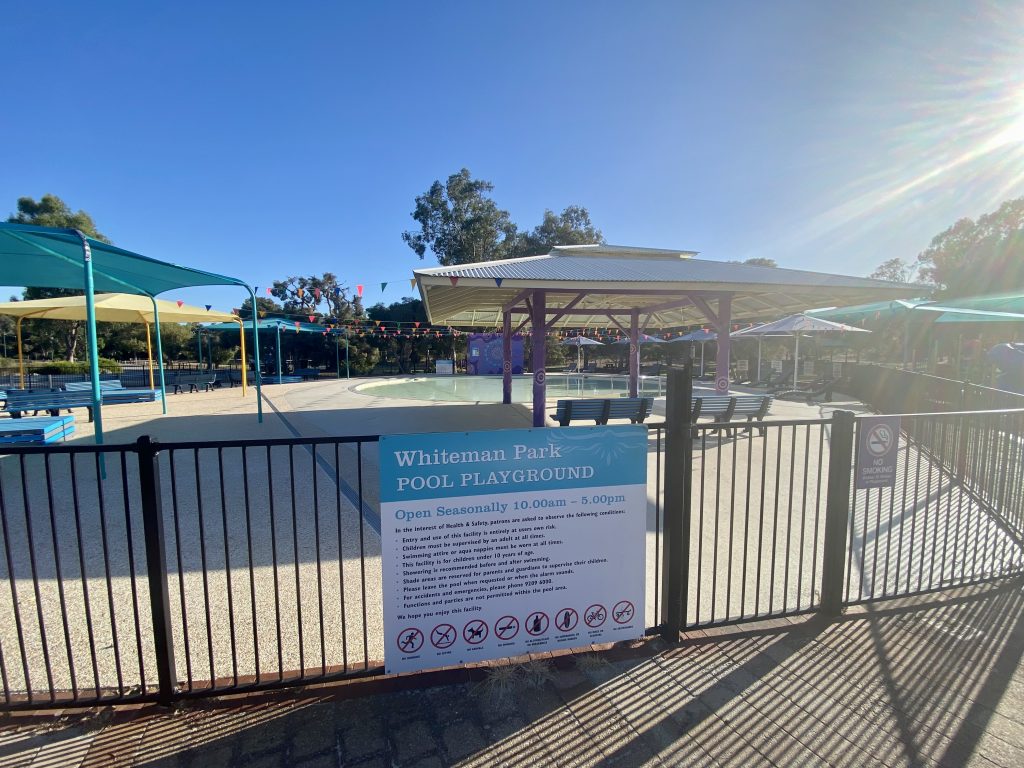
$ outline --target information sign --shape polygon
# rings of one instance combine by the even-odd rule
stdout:
[[[855,488],[862,489],[894,486],[896,478],[900,422],[900,416],[873,416],[859,418],[857,451],[855,465]]]
[[[384,596],[385,668],[391,674],[549,650],[639,638],[644,634],[643,607],[645,578],[647,427],[631,425],[384,436],[380,440],[382,561]]]
[[[749,361],[745,359],[741,359],[736,361],[735,365],[737,374],[744,376],[748,375],[749,367]]]
[[[781,373],[783,370],[783,360],[771,360],[771,368],[773,372],[777,373]]]

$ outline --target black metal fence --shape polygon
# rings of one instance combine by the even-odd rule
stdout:
[[[154,444],[146,438],[127,446],[0,447],[0,677],[4,709],[200,697],[380,673],[383,648],[376,436],[364,437]],[[898,476],[894,489],[854,490],[851,481],[857,419],[842,410],[827,418],[691,425],[677,417],[680,397],[670,397],[666,422],[648,426],[647,624],[670,636],[682,629],[817,611],[837,613],[843,604],[910,594],[1015,574],[1024,570],[1024,410],[903,415]]]
[[[1024,395],[912,371],[871,364],[844,365],[845,376],[841,386],[842,391],[852,395],[881,413],[923,413],[1024,408]]]
[[[4,448],[0,468],[0,510],[4,558],[0,586],[0,674],[6,708],[155,700],[236,692],[377,673],[382,657],[379,547],[375,467],[376,436],[344,438],[157,444],[143,438],[134,445],[103,447]]]

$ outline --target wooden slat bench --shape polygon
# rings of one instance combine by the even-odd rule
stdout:
[[[593,420],[600,425],[607,424],[610,419],[628,419],[635,424],[642,423],[650,414],[653,407],[653,397],[635,398],[598,399],[594,398],[566,400],[558,400],[555,414],[552,416],[562,427],[575,420]]]
[[[311,379],[319,379],[321,371],[317,368],[300,368],[294,370],[293,375],[301,377],[303,381]]]
[[[74,431],[74,415],[51,417],[30,417],[0,421],[0,444],[49,443],[64,439]]]
[[[744,418],[750,426],[745,427],[745,431],[751,431],[755,428],[752,422],[764,420],[773,399],[771,396],[753,395],[713,395],[709,396],[695,396],[692,401],[691,420],[695,424],[700,417],[713,417],[713,423],[725,424]],[[731,435],[734,428],[725,428],[726,433]],[[763,435],[765,427],[758,427]],[[714,432],[718,432],[723,428],[715,428]]]
[[[59,416],[59,411],[75,408],[87,408],[89,416],[89,421],[92,421],[92,398],[91,391],[10,390],[3,409],[16,419],[21,418],[23,413],[29,412],[44,411],[55,417]]]

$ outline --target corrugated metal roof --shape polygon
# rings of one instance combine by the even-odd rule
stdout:
[[[699,294],[713,301],[723,292],[733,295],[733,319],[749,319],[775,317],[829,304],[847,304],[857,301],[903,298],[920,292],[920,286],[832,274],[695,259],[692,252],[631,248],[620,246],[574,246],[555,249],[548,255],[414,271],[431,322],[463,326],[498,325],[502,309],[525,289],[547,288],[549,308],[558,308],[582,294],[586,295],[575,304],[574,313],[559,320],[555,327],[606,327],[609,323],[606,311],[637,308],[651,312],[650,327],[672,327],[703,322],[706,315],[695,306],[659,308],[675,299],[684,300],[688,294]]]

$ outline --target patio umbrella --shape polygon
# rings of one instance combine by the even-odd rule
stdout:
[[[582,347],[587,346],[604,346],[603,343],[585,336],[573,336],[565,339],[559,344],[562,346],[572,346],[577,348],[577,371],[582,367]]]
[[[762,355],[762,346],[763,340],[766,336],[785,337],[790,334],[779,332],[781,333],[757,335],[758,349],[756,382],[761,382]],[[735,338],[750,335],[756,335],[750,332],[764,323],[736,331],[730,334],[730,338]]]
[[[869,331],[857,327],[834,322],[803,314],[794,314],[779,320],[744,330],[743,336],[770,336],[789,335],[795,337],[794,363],[794,388],[797,387],[799,371],[799,344],[801,335],[813,335],[823,333],[848,332],[869,333]]]
[[[713,341],[717,339],[717,333],[706,330],[702,328],[691,332],[672,340],[670,343],[687,342],[691,344],[700,343],[701,354],[700,371],[700,376],[704,377],[704,360],[705,362],[704,347],[705,343],[709,341]]]

